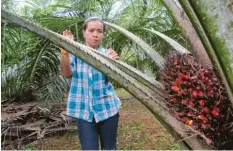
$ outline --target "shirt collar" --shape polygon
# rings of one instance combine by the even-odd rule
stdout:
[[[100,44],[99,47],[95,50],[102,52],[104,52],[104,50],[102,46]]]

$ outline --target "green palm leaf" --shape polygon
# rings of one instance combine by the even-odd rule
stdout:
[[[58,75],[51,75],[43,79],[40,85],[36,90],[34,93],[41,102],[44,102],[41,104],[43,104],[47,105],[52,106],[50,105],[57,101],[62,101],[64,98],[64,94],[67,93],[68,89],[68,81],[66,80],[62,77]]]
[[[143,29],[159,36],[160,37],[172,46],[173,46],[173,48],[177,51],[182,54],[185,53],[189,53],[189,51],[180,44],[171,38],[162,33],[158,31],[152,30],[154,29],[143,28]]]
[[[129,38],[141,47],[156,64],[157,66],[161,68],[162,67],[164,63],[164,59],[152,48],[145,42],[143,40],[132,33],[128,31],[123,28],[118,26],[111,23],[105,22],[106,25],[111,27],[117,30]]]
[[[1,72],[1,89],[2,103],[5,104],[11,103],[13,101],[25,101],[33,98],[29,87],[29,82],[27,81],[22,81],[20,77],[21,75],[19,68],[20,67],[16,65],[14,66],[8,68],[8,69]]]

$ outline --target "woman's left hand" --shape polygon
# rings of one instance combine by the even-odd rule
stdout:
[[[108,48],[107,54],[108,56],[115,60],[119,60],[120,58],[118,54],[111,48],[109,50]]]

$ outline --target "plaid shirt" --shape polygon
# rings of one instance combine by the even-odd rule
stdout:
[[[71,54],[70,55],[70,63],[73,75],[72,76],[71,86],[70,91],[68,98],[67,109],[67,115],[73,117],[91,122],[92,122],[94,116],[96,122],[102,121],[118,113],[121,103],[119,99],[116,95],[113,87],[111,83],[106,80],[106,76],[97,70],[78,58]],[[106,53],[106,49],[100,46],[97,50]]]

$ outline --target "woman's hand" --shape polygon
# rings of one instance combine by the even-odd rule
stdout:
[[[63,36],[67,37],[68,39],[73,40],[73,35],[71,31],[70,30],[66,30],[64,31],[63,32]],[[68,55],[69,53],[65,50],[63,49],[61,49],[61,54],[69,56]]]
[[[63,32],[63,36],[67,37],[68,39],[73,40],[73,35],[71,31],[70,30],[66,30],[64,31]]]
[[[111,48],[109,50],[108,48],[107,54],[108,56],[115,60],[119,60],[120,58],[118,54]]]

